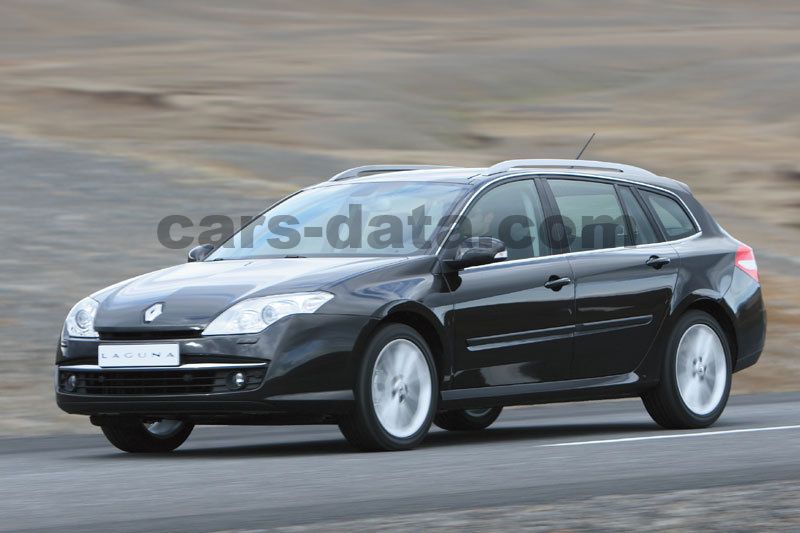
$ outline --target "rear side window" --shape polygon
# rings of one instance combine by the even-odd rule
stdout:
[[[697,230],[686,212],[675,200],[664,195],[645,190],[641,190],[642,195],[650,206],[653,212],[661,225],[665,235],[668,240],[675,240],[687,237],[695,234]]]
[[[626,233],[623,211],[613,185],[605,183],[574,180],[548,179],[549,184],[554,196],[567,233],[566,237],[571,252],[619,247],[624,246]]]
[[[629,218],[632,234],[632,238],[628,241],[635,245],[648,244],[658,242],[658,238],[654,229],[643,208],[629,187],[620,187],[619,190],[621,199]]]

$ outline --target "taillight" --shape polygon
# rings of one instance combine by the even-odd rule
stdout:
[[[737,250],[735,260],[735,265],[751,277],[758,282],[759,278],[757,265],[754,254],[753,249],[745,244],[741,244]]]

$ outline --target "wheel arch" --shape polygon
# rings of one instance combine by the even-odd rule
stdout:
[[[730,310],[721,296],[717,298],[709,294],[696,294],[682,305],[679,312],[675,313],[673,323],[687,312],[694,310],[698,310],[706,313],[713,317],[724,331],[730,346],[732,362],[731,360],[732,368],[735,369],[739,355],[737,332],[734,323],[734,316],[732,311]]]
[[[419,333],[427,343],[432,353],[440,385],[448,382],[450,377],[450,348],[447,339],[445,327],[434,313],[428,308],[418,302],[404,301],[387,306],[381,310],[370,328],[362,334],[362,339],[357,343],[361,354],[372,336],[378,328],[390,323],[403,324],[410,327]]]

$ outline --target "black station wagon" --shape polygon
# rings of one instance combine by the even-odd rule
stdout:
[[[726,406],[732,374],[757,362],[765,342],[765,312],[753,250],[724,232],[683,183],[631,166],[582,160],[511,160],[484,169],[390,165],[357,167],[280,200],[223,244],[192,248],[188,262],[118,283],[78,302],[67,315],[56,357],[57,403],[65,412],[88,415],[116,447],[129,452],[161,452],[176,449],[198,424],[337,424],[349,442],[363,450],[401,450],[419,445],[433,423],[446,430],[480,430],[491,425],[506,405],[640,396],[653,419],[664,428],[702,428],[714,423]]]

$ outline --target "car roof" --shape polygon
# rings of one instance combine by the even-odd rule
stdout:
[[[378,182],[411,181],[439,182],[468,184],[472,178],[479,175],[485,169],[481,168],[451,167],[431,167],[411,170],[393,170],[379,171],[356,176],[346,176],[336,179],[347,171],[340,174],[324,183],[339,183],[343,182],[352,183]],[[356,167],[360,168],[372,168],[370,167]]]
[[[480,186],[496,180],[522,175],[555,175],[595,177],[634,182],[684,192],[689,192],[688,186],[680,181],[658,175],[638,167],[611,162],[578,160],[546,159],[520,159],[504,161],[490,167],[440,167],[416,165],[377,165],[357,167],[342,172],[320,185],[324,185],[344,182],[352,183],[414,181],[457,183],[474,186]]]

